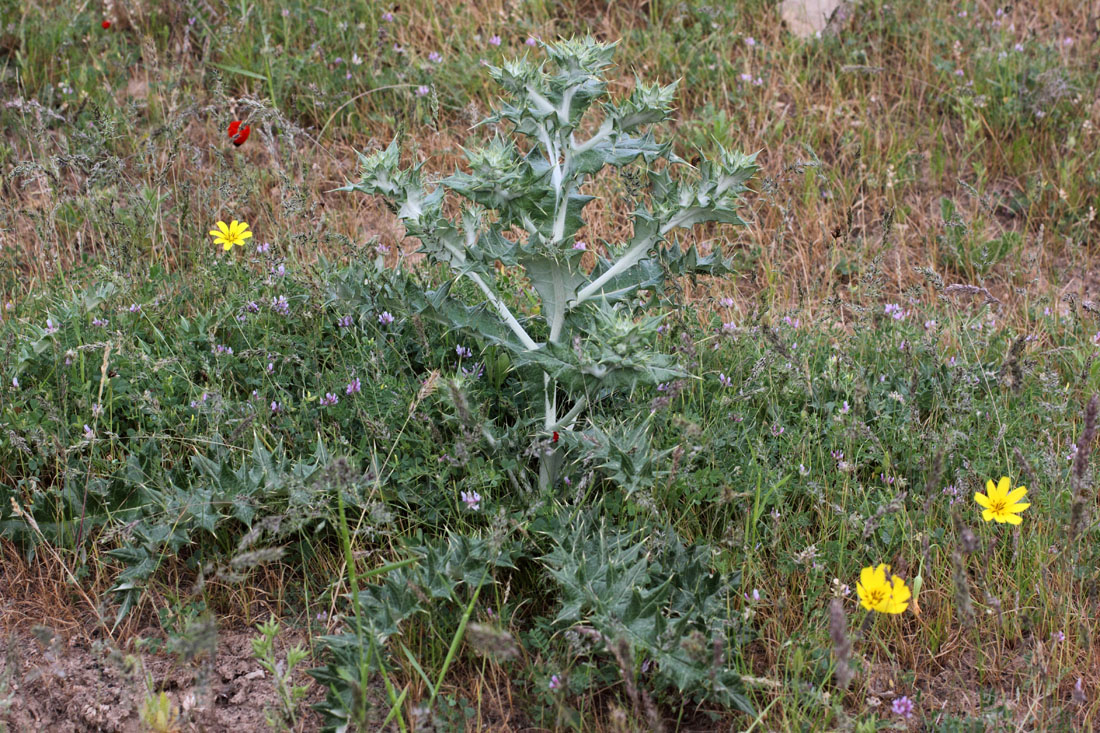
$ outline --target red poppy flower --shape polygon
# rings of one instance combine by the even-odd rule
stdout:
[[[104,19],[101,24],[101,27],[105,30],[109,29],[111,26],[111,21]]]
[[[231,139],[234,145],[239,147],[248,139],[250,132],[250,126],[241,124],[240,120],[234,120],[229,124],[228,131],[228,135]]]
[[[553,431],[553,435],[552,442],[554,443],[558,442],[559,438],[559,435],[557,431]]]

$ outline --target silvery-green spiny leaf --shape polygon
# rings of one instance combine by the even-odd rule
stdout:
[[[678,82],[665,86],[645,84],[640,78],[635,77],[635,87],[629,98],[620,105],[605,105],[605,112],[608,118],[613,120],[618,130],[629,131],[643,125],[658,123],[668,119]]]

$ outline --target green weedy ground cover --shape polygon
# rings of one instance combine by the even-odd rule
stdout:
[[[488,728],[494,689],[507,688],[515,719],[550,729],[884,729],[1088,728],[1096,714],[1091,651],[1096,632],[1095,410],[1086,407],[1100,387],[1100,327],[1094,305],[1029,281],[1035,231],[1051,231],[1086,276],[1095,257],[1064,242],[1088,238],[1097,188],[1082,93],[1096,82],[1054,25],[1025,38],[993,9],[978,23],[947,22],[962,10],[939,5],[921,16],[867,2],[849,33],[799,47],[764,35],[770,5],[712,9],[654,3],[614,21],[626,85],[610,84],[618,104],[629,98],[629,73],[679,86],[680,113],[654,129],[696,166],[728,149],[755,150],[790,136],[810,147],[756,178],[755,229],[780,232],[772,243],[741,239],[732,268],[758,295],[739,296],[725,279],[666,277],[665,303],[624,300],[618,323],[664,314],[635,344],[668,367],[662,378],[616,382],[617,396],[561,370],[562,389],[546,392],[545,366],[479,324],[500,313],[460,268],[409,265],[385,227],[376,241],[349,193],[321,193],[358,177],[353,149],[382,149],[395,132],[423,147],[454,122],[464,128],[499,102],[479,61],[540,54],[525,38],[583,29],[584,9],[535,4],[516,11],[514,28],[461,9],[414,4],[389,17],[358,3],[342,15],[274,1],[217,12],[185,4],[149,5],[103,30],[98,15],[32,7],[2,11],[3,89],[24,102],[3,108],[5,190],[28,205],[6,209],[3,257],[0,386],[0,536],[24,557],[61,561],[78,585],[104,572],[112,579],[92,611],[108,635],[159,609],[161,625],[186,638],[188,621],[237,616],[250,588],[273,595],[287,625],[307,628],[329,727]],[[885,138],[873,114],[839,132],[814,113],[781,117],[756,91],[772,86],[866,105],[888,93],[899,137]],[[553,331],[553,302],[528,271],[478,263],[514,320],[543,342]],[[637,174],[600,176],[586,187],[615,216],[656,200],[644,187],[664,169],[648,160]],[[913,593],[901,615],[866,612],[856,587],[862,569],[887,562]],[[973,494],[1004,475],[1029,488],[1020,526],[984,522]],[[824,192],[843,200],[831,251],[793,254],[780,239],[810,228]],[[583,275],[596,279],[628,236],[597,215],[588,228]],[[891,222],[925,230],[922,271],[902,274],[874,257],[904,238]],[[217,219],[248,221],[257,236],[225,254],[205,235]],[[293,683],[277,674],[281,707],[268,716],[275,729],[301,723]],[[822,261],[821,291],[796,300],[782,277]],[[936,182],[958,176],[977,196],[940,186],[920,218],[922,161]],[[151,695],[146,720],[191,722],[175,699]],[[891,52],[934,70],[918,85],[880,63]],[[889,206],[881,231],[854,211],[858,191]],[[870,170],[832,171],[817,149],[843,162],[849,144],[861,148]],[[422,174],[431,182],[451,173],[456,150],[445,142]],[[547,397],[585,403],[573,422],[546,420]],[[740,234],[705,226],[684,241],[702,250]],[[256,657],[278,670],[270,640],[280,632],[271,623],[257,633]],[[233,118],[249,119],[253,136],[237,149],[223,131]],[[994,197],[996,179],[1041,170],[1007,196]],[[369,69],[372,92],[345,106],[350,86]],[[130,68],[141,68],[147,86],[124,93]],[[576,332],[602,348],[598,318]],[[919,151],[940,124],[957,134]],[[492,138],[475,129],[460,140],[470,150]],[[548,449],[561,464],[539,474]],[[745,141],[750,121],[767,137]]]

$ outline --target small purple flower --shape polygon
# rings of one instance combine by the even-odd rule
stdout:
[[[884,311],[887,315],[891,315],[894,320],[899,321],[904,319],[908,316],[908,312],[903,310],[901,306],[895,303],[891,303],[884,306]]]
[[[288,8],[284,8],[281,12],[282,17],[286,18],[290,16],[290,11]]]
[[[573,249],[583,251],[587,251],[587,246],[585,241],[578,241],[573,245]]]
[[[102,328],[108,325],[108,319],[95,318],[92,322],[93,326]]]
[[[771,426],[771,433],[775,438],[781,435],[785,432],[785,428],[776,423]]]
[[[789,316],[784,316],[783,321],[785,324],[793,328],[798,328],[800,324],[800,320],[796,318],[794,320]]]
[[[470,492],[462,491],[461,494],[462,501],[466,504],[467,508],[473,511],[477,511],[479,509],[482,498],[478,492],[474,491]]]
[[[274,369],[274,363],[270,361],[267,365],[266,370],[268,374],[269,374],[273,373]]]
[[[888,485],[892,485],[896,478],[892,476],[888,476],[884,473],[880,472],[880,480],[881,480]]]
[[[739,77],[740,81],[747,83],[751,83],[753,78],[751,74],[747,73],[741,73]]]
[[[93,417],[99,417],[102,413],[102,406],[98,403],[93,403],[91,407]]]
[[[761,86],[763,85],[763,81],[762,77],[757,76],[752,82],[754,86]]]
[[[745,38],[745,44],[750,47],[755,47],[756,44],[756,40],[752,37],[750,36]]]
[[[480,362],[476,362],[470,368],[462,367],[461,370],[464,375],[476,380],[483,376],[484,372],[483,364]]]
[[[283,277],[286,273],[286,269],[284,264],[280,263],[279,265],[272,269],[272,274],[277,277]]]
[[[249,301],[245,306],[246,311],[250,313],[257,313],[261,310],[259,304],[254,301]]]
[[[59,330],[57,325],[53,322],[51,318],[46,318],[46,327],[45,331],[47,334],[51,334],[55,333]]]
[[[212,352],[216,355],[233,355],[233,349],[229,347],[222,344],[217,344],[212,348]]]
[[[383,244],[378,244],[375,249],[378,254],[384,255],[389,253],[390,249],[387,245]]]
[[[271,308],[283,316],[289,316],[289,305],[286,296],[278,296],[277,298],[273,298],[271,302]]]
[[[1023,52],[1024,50],[1024,46],[1020,43],[1016,43],[1014,46],[1014,50],[1017,52]]]
[[[499,47],[501,44],[501,39],[499,35],[492,35],[489,40],[489,44],[495,47]]]
[[[388,22],[394,22],[394,14],[390,11],[386,11],[382,13],[382,17],[383,21]]]
[[[419,85],[416,90],[416,96],[422,97],[428,95],[430,91],[429,87],[425,85]]]
[[[468,358],[472,357],[472,351],[469,349],[461,345],[457,345],[455,351],[459,358]]]
[[[283,410],[282,406],[276,401],[272,401],[270,404],[270,409],[273,414],[277,414]]]
[[[1074,43],[1074,39],[1071,37],[1065,37],[1062,42],[1063,46],[1067,47],[1071,47]]]
[[[536,46],[538,41],[537,41],[536,37],[532,36],[528,36],[525,42],[526,46],[532,47]]]
[[[737,328],[736,323],[732,321],[728,322],[724,322],[721,329],[725,332],[734,332]]]
[[[329,406],[337,404],[339,400],[338,396],[334,393],[328,392],[320,401],[321,406]]]
[[[271,246],[269,242],[259,243],[256,247],[256,253],[263,254],[269,252]]]
[[[134,303],[136,304],[132,304],[129,308],[129,312],[132,313],[136,313],[141,311],[141,306],[142,305]]]
[[[12,381],[12,385],[14,389],[19,389],[20,385],[17,377],[13,377]]]
[[[89,441],[94,439],[95,435],[94,431],[90,428],[88,424],[84,424],[83,429],[85,437]]]
[[[383,325],[388,325],[394,322],[394,316],[387,311],[383,311],[378,317],[378,322]]]
[[[899,352],[900,351],[905,351],[908,345],[906,340],[902,340],[898,347]]]
[[[718,378],[721,385],[728,388],[732,386],[732,380],[727,376],[723,373],[720,372]]]
[[[1095,345],[1100,346],[1100,331],[1098,331],[1092,338],[1092,343]]]
[[[846,414],[850,411],[850,407],[848,401],[844,400],[841,407],[840,412],[842,414]]]
[[[560,677],[556,674],[551,676],[548,686],[551,691],[556,691],[562,687],[563,683]]]
[[[1051,638],[1051,643],[1059,643],[1065,641],[1065,636],[1064,632],[1060,631],[1056,631]]]
[[[914,706],[911,700],[905,695],[894,700],[892,704],[892,709],[895,714],[903,718],[908,719],[912,718],[913,714]]]
[[[428,57],[429,62],[433,63],[438,64],[442,62],[442,56],[436,51],[432,51]]]
[[[353,318],[350,314],[345,316],[338,319],[337,323],[338,327],[343,328],[350,328],[353,322]]]
[[[360,378],[356,377],[347,385],[345,391],[347,395],[355,394],[361,392],[361,383]]]
[[[734,305],[734,300],[730,297],[722,297],[719,302],[722,307],[729,308]]]
[[[337,66],[341,65],[343,62],[343,58],[338,56],[333,59],[333,64]]]

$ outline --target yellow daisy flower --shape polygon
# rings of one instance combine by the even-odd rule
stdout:
[[[222,244],[225,251],[229,251],[235,245],[243,245],[245,240],[253,236],[252,232],[248,231],[249,225],[246,223],[234,220],[227,226],[224,221],[216,221],[216,229],[210,231],[209,234],[214,237],[215,244]]]
[[[1023,521],[1019,514],[1028,508],[1031,504],[1019,501],[1028,493],[1026,487],[1022,486],[1010,491],[1011,484],[1009,477],[1002,477],[996,486],[991,480],[987,480],[986,494],[975,493],[974,499],[983,509],[982,517],[985,522],[993,521],[1018,525]]]
[[[900,577],[896,575],[888,576],[890,565],[880,564],[876,567],[867,567],[862,570],[856,589],[862,605],[865,609],[890,614],[899,614],[907,610],[911,597],[911,591]]]

